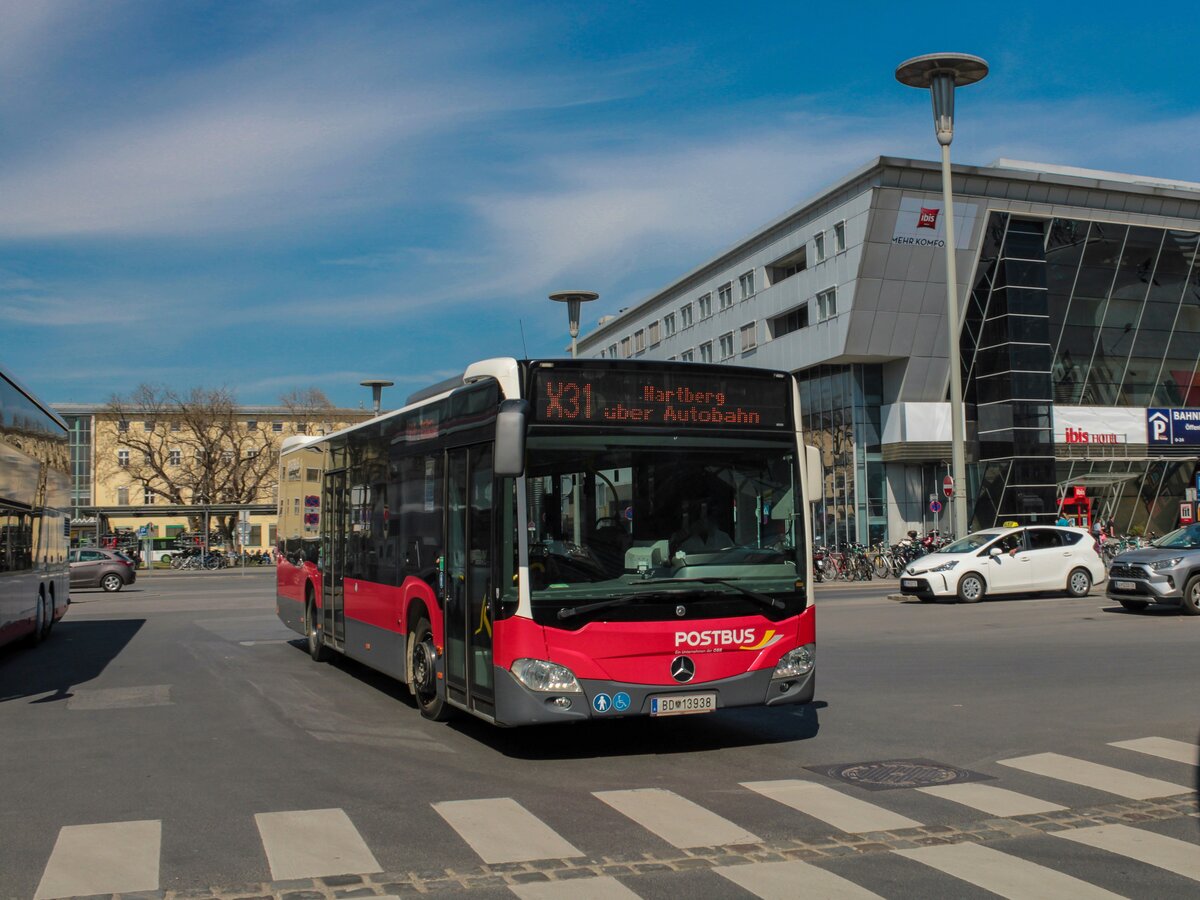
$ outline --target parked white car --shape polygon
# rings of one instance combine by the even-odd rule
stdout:
[[[900,591],[927,601],[954,597],[963,602],[974,603],[989,595],[1065,592],[1072,597],[1086,597],[1093,585],[1105,581],[1106,571],[1095,540],[1085,529],[1053,526],[1033,526],[1013,528],[995,528],[973,533],[909,564],[901,574]]]

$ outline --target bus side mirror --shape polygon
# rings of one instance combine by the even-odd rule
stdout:
[[[823,469],[820,450],[816,447],[811,445],[804,445],[807,483],[810,503],[815,503],[821,501],[823,494],[822,486],[823,480]]]
[[[501,402],[496,422],[496,431],[494,457],[494,471],[497,476],[520,477],[524,472],[525,442],[529,405],[527,401],[519,399],[509,399]]]

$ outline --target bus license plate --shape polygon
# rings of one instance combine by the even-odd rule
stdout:
[[[918,581],[913,579],[903,579],[901,583],[903,588],[914,588],[914,589],[918,587]]]
[[[691,714],[713,712],[716,708],[716,693],[699,693],[697,694],[683,694],[659,696],[650,698],[650,715],[654,716]]]
[[[1117,581],[1113,583],[1115,588],[1121,590],[1136,590],[1136,583],[1128,581]]]

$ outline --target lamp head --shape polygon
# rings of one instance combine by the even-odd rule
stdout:
[[[900,83],[910,86],[930,89],[937,136],[940,145],[948,145],[952,142],[954,121],[954,87],[971,84],[983,79],[988,74],[988,65],[981,57],[957,53],[935,53],[912,58],[897,66],[895,76]]]
[[[569,331],[571,338],[576,338],[579,332],[580,316],[582,303],[598,299],[599,293],[588,291],[560,291],[549,294],[549,299],[558,302],[565,302],[568,309]]]

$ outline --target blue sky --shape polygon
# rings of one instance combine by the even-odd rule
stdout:
[[[564,310],[545,295],[568,286],[597,290],[602,299],[585,310],[585,325],[644,296],[880,153],[936,158],[928,95],[896,84],[893,67],[905,57],[945,49],[980,54],[992,65],[988,80],[959,94],[954,160],[982,165],[1002,156],[1200,181],[1194,5],[857,3],[516,3],[70,2],[6,0],[0,20],[0,362],[48,401],[101,401],[145,382],[179,388],[227,386],[245,403],[273,403],[293,388],[319,387],[337,403],[357,406],[368,394],[357,382],[374,375],[393,379],[392,402],[487,355],[560,355],[567,342]]]

